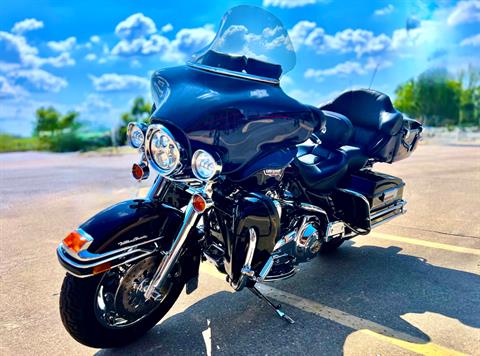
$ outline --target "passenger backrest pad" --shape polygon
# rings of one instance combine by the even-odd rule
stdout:
[[[315,133],[317,137],[321,140],[322,146],[334,149],[338,148],[344,145],[347,145],[353,134],[353,128],[352,124],[348,118],[341,114],[336,112],[329,111],[323,110],[323,113],[326,120],[325,126],[325,130]]]

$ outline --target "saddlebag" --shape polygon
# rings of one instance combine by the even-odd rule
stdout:
[[[405,184],[401,179],[387,174],[372,171],[368,169],[363,169],[351,175],[341,183],[341,187],[336,195],[336,200],[339,204],[345,221],[354,227],[367,230],[377,226],[405,212],[404,207],[406,203],[403,199],[403,192]]]

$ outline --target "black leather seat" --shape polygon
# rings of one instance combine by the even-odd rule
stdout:
[[[325,131],[316,133],[317,138],[321,141],[321,146],[334,150],[338,150],[344,154],[347,161],[349,171],[361,169],[368,162],[368,157],[359,147],[348,145],[352,138],[354,133],[354,128],[350,120],[345,116],[339,113],[325,110],[323,110],[324,116],[326,121],[325,126]]]
[[[319,109],[326,111],[331,111],[343,115],[350,120],[353,126],[353,133],[348,141],[348,145],[352,146],[359,147],[364,154],[370,158],[385,162],[391,161],[395,146],[398,140],[394,138],[400,134],[403,126],[403,115],[394,108],[390,98],[386,95],[377,91],[368,89],[348,91],[342,94],[329,103]],[[328,128],[326,134],[328,136]]]
[[[317,191],[326,191],[334,188],[339,180],[344,176],[348,169],[348,164],[345,154],[340,151],[326,148],[312,142],[312,143],[303,144],[298,146],[298,153],[295,160],[295,164],[303,181],[308,188]]]

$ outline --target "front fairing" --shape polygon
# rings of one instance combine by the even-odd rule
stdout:
[[[186,65],[160,70],[152,75],[152,88],[156,109],[152,115],[151,122],[163,124],[172,128],[182,136],[178,138],[186,149],[188,155],[200,148],[216,152],[220,155],[223,165],[223,172],[227,174],[236,171],[256,158],[282,148],[291,147],[304,141],[320,126],[320,118],[315,110],[291,98],[277,85],[254,80],[213,73]]]

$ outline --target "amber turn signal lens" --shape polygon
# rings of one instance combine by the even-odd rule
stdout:
[[[137,180],[147,179],[149,175],[149,171],[148,166],[142,163],[139,164],[135,163],[132,167],[132,173],[133,177]]]
[[[106,262],[104,263],[103,263],[94,267],[93,266],[92,274],[94,275],[99,274],[106,271],[110,269],[112,265],[111,262]]]
[[[63,240],[63,244],[71,250],[77,253],[81,250],[84,245],[89,241],[77,231],[73,231]]]
[[[204,211],[206,209],[206,205],[207,205],[205,200],[201,195],[197,194],[196,193],[193,197],[193,206],[196,211],[200,213]]]

